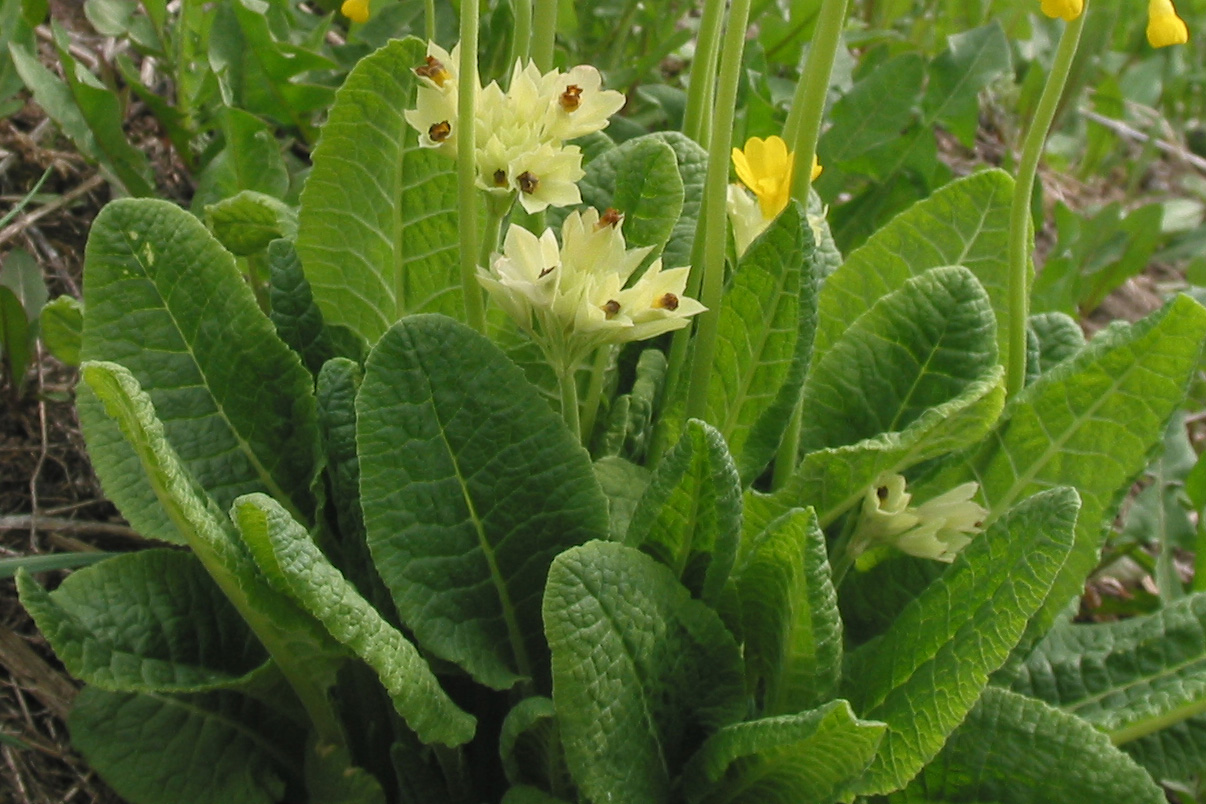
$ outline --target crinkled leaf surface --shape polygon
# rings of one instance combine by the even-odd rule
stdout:
[[[113,789],[131,804],[162,804],[167,801],[189,804],[275,804],[285,793],[285,777],[300,767],[300,753],[289,750],[289,736],[302,732],[298,725],[284,720],[262,704],[238,693],[226,691],[180,696],[157,693],[116,693],[85,686],[76,700],[69,718],[72,743]]]
[[[1076,320],[1066,314],[1057,312],[1034,314],[1029,320],[1029,325],[1039,344],[1038,373],[1043,373],[1064,360],[1076,354],[1086,343],[1084,334]]]
[[[277,502],[261,494],[238,498],[231,515],[260,566],[265,568],[269,578],[280,577],[288,594],[326,627],[334,638],[352,650],[376,671],[400,715],[425,743],[440,742],[451,747],[468,741],[473,735],[476,720],[453,704],[416,648],[402,634],[391,626],[325,557],[306,532]]]
[[[800,393],[799,388],[808,364],[816,322],[816,292],[819,275],[813,259],[812,235],[798,204],[791,204],[745,252],[726,291],[718,322],[717,350],[708,388],[708,417],[728,443],[745,484],[752,483],[769,462],[779,444]]]
[[[603,458],[593,464],[594,471],[608,502],[610,531],[613,540],[622,541],[627,531],[632,515],[648,484],[651,473],[644,467],[615,456]]]
[[[499,738],[499,753],[507,779],[513,785],[529,783],[551,790],[567,790],[573,788],[565,763],[556,716],[556,710],[552,699],[542,696],[533,696],[524,699],[512,707],[503,721]]]
[[[887,722],[888,730],[869,771],[857,786],[862,793],[888,793],[905,785],[941,748],[948,734],[962,721],[984,689],[989,675],[1006,660],[1031,618],[1047,598],[1052,583],[1072,548],[1079,502],[1073,489],[1055,489],[1025,500],[962,551],[947,571],[908,606],[880,639],[865,644],[851,655],[842,689],[862,717]]]
[[[413,106],[417,79],[412,69],[423,62],[427,46],[415,38],[394,41],[358,62],[337,94],[313,157],[313,167],[301,199],[297,248],[316,302],[328,324],[346,327],[371,345],[397,320],[409,312],[458,312],[462,306],[457,259],[458,242],[455,164],[445,156],[419,147],[402,113]]]
[[[1109,742],[1108,737],[1080,719],[1034,699],[990,686],[938,755],[905,792],[891,797],[892,804],[922,804],[926,802],[996,801],[1005,804],[1050,804],[1054,802],[1126,802],[1130,804],[1163,804],[1166,798],[1144,770]]]
[[[58,360],[70,366],[78,366],[80,361],[80,349],[83,324],[83,304],[71,296],[63,295],[57,297],[44,306],[40,315],[38,331],[45,345]]]
[[[267,258],[269,273],[269,288],[270,318],[279,337],[297,353],[311,372],[317,374],[325,362],[335,356],[335,349],[305,277],[293,241],[278,238],[267,245]]]
[[[851,444],[886,433],[902,431],[929,410],[959,396],[969,384],[986,379],[996,371],[997,357],[994,322],[990,301],[976,278],[965,267],[938,267],[907,280],[852,323],[814,365],[803,390],[804,421],[800,441],[801,453]]]
[[[936,122],[952,133],[967,147],[973,147],[979,120],[979,94],[991,81],[1011,67],[1010,46],[1003,29],[996,19],[987,25],[952,35],[947,38],[948,48],[930,63],[928,71],[929,78],[922,104],[926,122]]]
[[[836,700],[819,708],[799,714],[785,715],[726,726],[711,737],[691,761],[685,774],[685,787],[688,801],[701,804],[830,804],[867,768],[885,731],[885,724],[857,719],[846,701]]]
[[[267,660],[266,651],[193,554],[179,551],[147,550],[119,556],[73,573],[55,590],[48,593],[25,572],[17,577],[22,601],[70,674],[99,688],[118,691],[169,691],[192,692],[238,685]]]
[[[254,191],[244,190],[233,196],[206,207],[205,214],[208,226],[223,246],[236,255],[243,256],[257,253],[268,247],[269,243],[278,238],[294,239],[297,232],[296,210],[274,197]]]
[[[716,430],[703,422],[691,419],[680,439],[657,466],[632,515],[624,542],[657,558],[696,596],[710,603],[716,601],[733,566],[741,530],[741,486],[736,470],[723,439]]]
[[[496,346],[468,328],[441,316],[411,316],[393,326],[370,354],[356,406],[362,501],[370,549],[383,581],[391,591],[403,621],[425,649],[461,665],[482,683],[502,689],[539,671],[547,651],[540,623],[540,602],[550,561],[566,548],[608,534],[606,503],[585,452],[536,390]]]
[[[663,565],[635,549],[613,543],[595,542],[566,551],[552,563],[544,600],[544,620],[552,652],[553,692],[567,763],[583,795],[589,800],[657,804],[668,801],[673,779],[707,734],[740,718],[746,709],[739,649],[714,611],[692,597]]]
[[[696,142],[679,131],[654,132],[651,136],[669,145],[674,151],[684,191],[681,213],[662,252],[663,264],[668,268],[690,265],[692,248],[702,201],[707,162],[707,152]]]
[[[939,266],[961,265],[971,270],[989,295],[997,327],[998,350],[1002,364],[1008,361],[1007,329],[1008,319],[1006,300],[1008,219],[1014,180],[1001,170],[989,170],[950,183],[882,226],[863,246],[848,255],[843,265],[828,278],[820,296],[815,350],[818,358],[826,353],[854,320],[881,298],[904,284],[908,278]]]
[[[163,200],[119,200],[107,205],[93,224],[86,252],[84,296],[86,310],[81,358],[86,361],[110,360],[127,368],[148,396],[182,467],[225,509],[239,494],[265,490],[307,516],[310,510],[309,484],[316,465],[317,434],[312,379],[295,354],[278,338],[232,258],[192,215]],[[80,400],[80,416],[92,460],[107,493],[134,527],[147,537],[179,542],[181,537],[167,522],[135,455],[96,401],[85,393]]]
[[[1206,771],[1206,715],[1199,715],[1170,725],[1151,734],[1126,743],[1121,746],[1122,750],[1138,762],[1157,780],[1186,782]]]
[[[1089,722],[1109,734],[1114,744],[1122,744],[1206,711],[1206,593],[1199,593],[1169,604],[1153,614],[1110,623],[1063,626],[1052,631],[1027,658],[1013,684],[1014,690],[1046,701]]]
[[[830,571],[825,540],[812,509],[795,509],[769,524],[756,538],[732,580],[739,596],[747,683],[761,714],[769,716],[802,712],[834,698],[841,672],[842,652],[842,625]]]
[[[1149,451],[1159,444],[1167,421],[1181,401],[1187,383],[1198,362],[1206,332],[1206,309],[1183,295],[1135,325],[1118,324],[1101,333],[1072,359],[1059,364],[1022,391],[982,446],[923,485],[936,494],[968,480],[977,480],[991,521],[1022,498],[1057,485],[1074,486],[1082,497],[1083,507],[1077,526],[1077,545],[1055,585],[1050,601],[1026,638],[1031,645],[1049,629],[1057,612],[1076,594],[1098,558],[1106,522],[1112,517],[1118,500],[1145,465]]]

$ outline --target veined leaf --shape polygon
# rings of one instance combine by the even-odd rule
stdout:
[[[997,801],[1003,804],[1041,804],[1104,801],[1132,804],[1164,804],[1166,798],[1144,770],[1109,742],[1108,738],[1080,719],[1031,698],[990,686],[938,755],[905,792],[890,797],[892,804],[917,804],[952,801]]]
[[[352,650],[374,669],[390,695],[397,712],[425,743],[439,742],[449,746],[459,745],[472,738],[476,720],[456,706],[448,697],[416,648],[369,604],[320,551],[303,528],[277,503],[264,495],[247,495],[236,500],[232,515],[255,558],[270,579],[277,577],[283,581],[284,591],[325,626],[335,639]]]
[[[39,335],[46,346],[56,358],[67,365],[78,366],[83,324],[83,303],[69,295],[61,295],[52,300],[42,308],[38,326]]]
[[[553,692],[567,763],[585,798],[598,801],[613,800],[634,804],[662,804],[668,800],[672,778],[709,733],[740,718],[745,708],[739,649],[713,610],[691,596],[664,566],[635,549],[613,543],[596,542],[567,550],[552,563],[544,600],[544,619],[552,654]]]
[[[76,699],[68,721],[73,744],[113,789],[131,804],[161,804],[166,800],[183,804],[276,804],[285,793],[285,776],[300,765],[300,750],[289,750],[287,737],[301,732],[296,726],[247,696],[227,691],[185,696],[156,693],[114,693],[86,686]]]
[[[938,123],[952,133],[967,147],[973,147],[979,120],[979,93],[996,77],[1011,68],[1010,46],[999,21],[994,20],[987,25],[947,37],[948,48],[930,63],[928,83],[922,105],[926,124]]]
[[[824,536],[812,510],[796,509],[770,523],[755,539],[733,580],[740,603],[747,685],[764,716],[799,713],[835,698],[842,663],[842,625],[830,572]]]
[[[580,184],[583,202],[602,211],[610,207],[624,214],[623,233],[629,247],[653,246],[653,255],[659,254],[669,239],[679,219],[683,204],[683,180],[679,173],[675,152],[668,144],[651,135],[630,140],[601,154],[587,165],[586,174]]]
[[[269,272],[269,284],[270,318],[280,338],[301,357],[305,365],[312,373],[317,374],[325,362],[335,356],[335,348],[305,277],[293,242],[278,238],[267,245],[267,257]]]
[[[633,513],[624,542],[657,558],[696,596],[711,604],[715,603],[733,566],[741,530],[741,489],[735,466],[720,434],[705,423],[695,419],[688,421],[685,433],[657,466]]]
[[[904,284],[907,279],[935,267],[961,265],[971,270],[988,294],[997,325],[998,354],[1002,364],[1008,363],[1007,254],[1008,223],[1014,180],[1001,170],[988,170],[951,182],[891,220],[858,249],[848,255],[844,264],[827,279],[819,300],[819,320],[815,346],[816,360],[823,356],[859,316],[881,298]]]
[[[192,554],[178,551],[148,550],[119,556],[69,575],[55,591],[47,593],[26,571],[17,575],[21,600],[70,674],[96,687],[116,691],[196,692],[239,685],[268,659],[266,653],[238,613]]]
[[[540,601],[550,561],[567,547],[607,535],[606,504],[585,451],[517,368],[491,342],[464,326],[439,316],[411,316],[398,323],[378,343],[370,355],[356,406],[362,502],[370,549],[383,581],[390,590],[403,620],[426,650],[458,663],[483,684],[503,689],[540,671],[546,650],[540,619]]]
[[[294,239],[297,232],[297,221],[296,210],[273,196],[249,190],[243,190],[236,195],[207,206],[205,210],[205,218],[210,229],[226,249],[239,256],[255,254],[266,249],[271,242],[279,238]]]
[[[925,70],[925,61],[919,53],[906,53],[894,57],[879,65],[834,103],[831,113],[832,125],[819,140],[818,153],[823,165],[836,165],[862,155],[876,146],[883,145],[899,138],[903,129],[912,119],[912,111],[920,97]]]
[[[532,696],[521,701],[510,710],[503,722],[499,738],[499,752],[507,779],[513,785],[531,784],[554,790],[573,789],[565,763],[556,716],[556,710],[552,699],[541,696]]]
[[[1025,500],[964,549],[947,571],[908,606],[881,638],[867,643],[851,654],[843,690],[862,717],[886,722],[889,728],[867,775],[857,786],[863,794],[888,793],[903,786],[940,750],[946,738],[972,708],[992,673],[1005,661],[1023,633],[1030,618],[1046,600],[1052,584],[1072,548],[1079,502],[1073,489],[1054,489]]]
[[[927,480],[921,487],[938,492],[972,479],[979,482],[990,522],[1027,495],[1062,484],[1076,487],[1084,503],[1077,525],[1076,547],[1065,565],[1042,612],[1033,623],[1025,643],[1031,645],[1049,629],[1057,612],[1075,595],[1096,562],[1104,534],[1103,525],[1111,517],[1119,499],[1146,464],[1148,452],[1160,442],[1167,421],[1181,401],[1187,383],[1198,362],[1206,332],[1206,309],[1187,297],[1182,296],[1135,325],[1116,325],[1099,335],[1073,358],[1059,364],[1021,392],[989,438],[963,461]]]
[[[1186,781],[1200,775],[1206,768],[1206,715],[1199,715],[1173,724],[1151,734],[1126,743],[1121,746],[1122,750],[1138,762],[1156,779],[1162,781]]]
[[[800,394],[800,385],[807,369],[816,322],[816,291],[820,277],[813,259],[812,233],[803,217],[801,206],[792,203],[750,247],[742,257],[725,294],[718,323],[717,351],[708,391],[708,421],[713,422],[732,450],[744,485],[752,483],[774,455]]]
[[[678,131],[655,132],[650,136],[669,145],[675,153],[679,172],[684,190],[681,213],[662,252],[664,266],[670,268],[690,265],[693,243],[704,192],[703,193],[708,158],[706,150],[693,140]]]
[[[86,252],[85,317],[81,358],[86,361],[110,360],[126,366],[148,396],[180,463],[223,508],[241,494],[266,489],[304,519],[311,512],[309,485],[316,466],[317,435],[312,379],[297,357],[277,337],[235,265],[234,260],[193,216],[168,202],[144,199],[112,201],[94,221]],[[179,542],[180,534],[169,524],[133,452],[96,401],[85,394],[80,399],[80,417],[92,459],[106,491],[133,526],[147,537]]]
[[[931,409],[958,397],[970,383],[984,380],[996,371],[997,361],[994,322],[989,299],[972,273],[963,267],[940,267],[906,280],[901,287],[885,296],[855,321],[814,364],[803,390],[802,408],[808,412],[801,431],[800,446],[803,454],[820,449],[844,446],[885,433],[900,432]]]
[[[413,38],[392,42],[358,62],[337,94],[313,157],[313,168],[302,194],[297,248],[315,299],[328,325],[346,327],[371,345],[403,314],[419,312],[460,313],[462,304],[457,259],[459,241],[455,163],[440,154],[420,148],[402,113],[413,105],[417,79],[412,68],[423,63],[426,44]]]
[[[1081,350],[1086,344],[1084,334],[1076,320],[1065,314],[1057,312],[1036,314],[1030,317],[1029,325],[1039,344],[1038,374],[1043,373],[1062,361],[1071,357]]]
[[[1027,658],[1012,686],[1015,691],[1037,697],[1085,720],[1108,734],[1115,745],[1123,744],[1189,718],[1206,713],[1206,592],[1176,600],[1153,614],[1117,622],[1088,625],[1070,625],[1054,629]]]
[[[633,513],[647,486],[651,475],[650,471],[644,467],[617,457],[605,457],[595,462],[593,466],[595,474],[607,500],[609,513],[610,533],[613,540],[623,541]]]
[[[787,715],[726,726],[711,737],[692,759],[684,775],[687,800],[695,804],[830,804],[864,771],[873,757],[886,728],[884,724],[859,720],[845,700],[835,700],[822,707],[801,714]]]

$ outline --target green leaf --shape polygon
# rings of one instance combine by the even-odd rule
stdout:
[[[346,748],[332,744],[316,742],[307,749],[305,762],[306,790],[309,804],[386,804],[387,799],[379,781],[365,769],[354,765],[350,753]]]
[[[557,798],[546,793],[538,788],[526,785],[520,785],[508,789],[503,798],[501,804],[569,804],[563,799]]]
[[[57,359],[69,366],[78,366],[80,361],[81,338],[83,327],[83,305],[81,301],[70,296],[62,294],[43,306],[39,321],[39,334],[46,346]]]
[[[811,235],[798,204],[793,204],[745,251],[725,295],[717,327],[719,341],[708,392],[708,419],[715,424],[734,454],[743,483],[748,486],[761,473],[777,449],[800,393],[800,385],[807,369],[816,323],[817,270],[813,258]]]
[[[818,154],[822,164],[828,166],[848,161],[875,147],[896,140],[912,117],[912,111],[921,95],[925,66],[924,60],[918,53],[906,53],[887,60],[858,82],[834,104],[831,113],[832,124],[818,142]]]
[[[72,552],[31,555],[0,559],[0,579],[14,578],[21,569],[31,573],[35,573],[71,569],[87,566],[112,557],[114,553],[99,551]]]
[[[271,241],[280,238],[293,239],[297,232],[297,218],[295,210],[283,202],[271,196],[245,189],[232,197],[205,207],[205,218],[208,227],[227,250],[238,256],[247,256],[265,250]]]
[[[311,378],[296,356],[278,338],[237,269],[233,259],[191,214],[159,200],[123,200],[110,203],[94,221],[86,252],[83,361],[112,360],[128,368],[148,395],[182,464],[223,509],[241,494],[265,489],[297,512],[311,508],[309,487],[316,463],[317,431]],[[171,541],[181,540],[155,502],[153,493],[131,450],[94,400],[84,393],[80,401],[80,417],[93,462],[107,493],[135,528],[148,537]]]
[[[165,800],[185,804],[276,804],[285,793],[285,776],[300,764],[300,757],[286,748],[288,735],[298,733],[297,725],[286,721],[255,700],[233,692],[216,692],[182,697],[156,693],[113,693],[86,686],[76,699],[68,721],[73,744],[100,775],[122,798],[133,804],[162,804]]]
[[[459,243],[455,165],[443,155],[419,148],[402,112],[414,105],[416,78],[411,68],[423,62],[427,45],[414,38],[392,42],[358,63],[337,95],[313,158],[313,168],[302,195],[297,248],[316,301],[328,325],[345,326],[368,343],[375,343],[390,325],[407,313],[428,312],[460,313],[462,303],[457,258]]]
[[[803,713],[763,719],[727,726],[712,736],[692,759],[684,775],[687,801],[700,804],[830,804],[864,771],[873,757],[886,728],[884,724],[859,720],[845,700],[834,700],[822,707]]]
[[[672,778],[709,733],[740,718],[746,709],[739,650],[714,611],[690,596],[665,567],[637,550],[613,543],[596,542],[567,550],[553,562],[545,592],[544,617],[552,654],[553,694],[568,766],[586,800],[612,800],[635,804],[661,804],[669,800]]]
[[[297,353],[311,372],[317,374],[327,360],[335,357],[335,348],[305,277],[293,243],[285,238],[268,243],[268,250],[270,318],[279,337]]]
[[[1156,779],[1163,781],[1188,781],[1206,771],[1206,715],[1199,715],[1173,724],[1151,734],[1126,743],[1120,747]]]
[[[628,141],[600,155],[586,166],[586,174],[579,183],[584,203],[601,211],[613,208],[624,214],[623,233],[629,247],[653,246],[655,256],[668,241],[679,219],[683,204],[683,181],[678,170],[676,154],[668,144],[652,136],[642,136]]]
[[[1153,614],[1117,622],[1088,625],[1071,625],[1054,629],[1027,658],[1013,684],[1014,690],[1043,700],[1085,720],[1109,734],[1112,744],[1123,744],[1206,711],[1206,592],[1174,601]]]
[[[112,691],[195,692],[239,685],[266,661],[267,655],[238,613],[192,554],[177,551],[148,550],[120,556],[69,575],[55,591],[48,593],[25,572],[17,577],[21,600],[69,672],[89,684]]]
[[[971,271],[958,266],[935,268],[911,278],[852,323],[815,364],[804,387],[802,406],[808,412],[801,433],[801,452],[847,445],[885,433],[900,432],[931,409],[959,396],[968,384],[984,380],[996,372],[997,358],[994,321],[989,299]]]
[[[192,209],[197,211],[245,190],[255,191],[277,198],[283,198],[290,187],[288,172],[272,127],[251,113],[236,108],[224,107],[220,115],[224,147],[206,166],[199,176],[197,190],[192,202]]]
[[[1075,319],[1063,313],[1053,312],[1030,316],[1029,325],[1039,344],[1039,357],[1038,374],[1044,373],[1057,364],[1073,356],[1083,348],[1086,342],[1083,332]]]
[[[565,763],[556,717],[556,710],[552,699],[541,696],[527,697],[511,708],[503,722],[499,739],[499,752],[507,779],[513,785],[531,784],[553,790],[569,789],[572,785]]]
[[[990,84],[997,76],[1011,70],[1010,47],[1000,23],[995,20],[988,25],[948,36],[948,49],[930,63],[926,92],[922,103],[926,124],[938,123],[955,135],[964,146],[970,148],[975,144],[975,136],[979,126],[979,92]]]
[[[608,411],[608,423],[595,439],[597,445],[592,454],[606,456],[622,456],[638,462],[645,457],[652,434],[654,413],[662,393],[667,367],[667,359],[665,353],[655,347],[641,350],[637,363],[631,391],[616,398]]]
[[[702,421],[688,420],[685,433],[657,466],[633,513],[624,541],[629,546],[639,548],[665,564],[679,581],[697,597],[714,605],[734,564],[741,527],[741,486],[736,470],[723,439],[717,431]]]
[[[606,504],[586,454],[561,420],[495,345],[464,326],[440,316],[411,316],[394,325],[371,352],[356,405],[362,503],[370,548],[379,573],[393,595],[400,615],[425,649],[461,665],[481,683],[504,689],[539,672],[546,652],[540,621],[540,599],[551,560],[566,548],[607,534]]]
[[[594,463],[593,468],[608,503],[610,533],[612,540],[623,541],[633,514],[648,485],[651,474],[648,469],[621,458],[612,456],[603,458]]]
[[[356,450],[356,422],[355,399],[363,379],[363,372],[358,363],[346,358],[334,358],[322,366],[317,379],[318,418],[323,451],[327,462],[326,469],[330,484],[330,497],[336,508],[340,534],[346,540],[363,540],[364,526],[359,497],[360,468]]]
[[[986,685],[989,674],[999,668],[1022,636],[1030,617],[1047,600],[1051,585],[1072,549],[1079,502],[1074,491],[1065,487],[1038,494],[1021,503],[962,551],[943,576],[906,607],[883,637],[862,646],[851,655],[843,691],[863,718],[885,721],[889,728],[866,777],[857,786],[863,794],[886,793],[902,787],[940,750],[948,735],[969,712]]]
[[[961,726],[952,735],[937,758],[927,766],[904,794],[891,797],[893,804],[910,804],[934,801],[998,801],[1007,804],[1049,804],[1053,802],[1126,802],[1130,804],[1164,804],[1166,797],[1143,770],[1110,743],[1107,737],[1081,720],[1038,701],[1006,690],[989,687]]]
[[[756,536],[732,581],[740,601],[747,683],[763,716],[800,713],[836,697],[842,662],[842,624],[830,572],[825,540],[812,510],[796,509],[773,521]]]
[[[29,253],[21,249],[14,249],[6,254],[0,269],[0,286],[9,288],[17,298],[24,309],[27,320],[31,324],[37,320],[48,299],[48,292],[42,268]]]
[[[961,265],[972,271],[989,296],[996,322],[999,361],[1008,362],[1007,243],[1013,179],[1001,170],[989,170],[954,181],[891,220],[861,247],[848,255],[842,266],[828,277],[820,295],[814,362],[826,354],[855,320],[884,296],[904,285],[909,278],[935,267]]]
[[[690,265],[692,249],[702,200],[708,157],[705,149],[685,135],[676,131],[656,132],[650,136],[667,144],[674,150],[684,191],[682,210],[662,253],[663,265],[668,268]]]
[[[1106,523],[1111,520],[1119,499],[1147,462],[1147,455],[1161,440],[1166,423],[1183,398],[1184,389],[1197,364],[1206,334],[1206,310],[1187,297],[1181,296],[1135,325],[1115,325],[1101,333],[1072,359],[1059,364],[1021,392],[983,445],[924,484],[923,488],[938,492],[970,480],[979,482],[990,522],[1026,496],[1061,484],[1075,487],[1084,503],[1076,531],[1076,546],[1058,578],[1043,612],[1034,621],[1025,643],[1031,645],[1049,629],[1058,611],[1074,597],[1097,561]]]
[[[457,746],[472,738],[476,720],[453,704],[416,648],[403,635],[384,620],[317,548],[303,527],[272,499],[258,493],[237,499],[231,514],[260,567],[272,579],[283,581],[283,590],[322,624],[338,642],[346,646],[373,668],[389,693],[396,710],[423,742]]]
[[[16,388],[23,386],[24,376],[29,365],[31,338],[30,327],[23,307],[20,301],[10,288],[0,285],[0,352],[7,360],[9,377]]]

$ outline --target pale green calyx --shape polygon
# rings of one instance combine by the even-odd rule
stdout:
[[[988,512],[972,499],[978,491],[978,483],[972,482],[962,484],[917,506],[911,505],[912,495],[906,491],[906,480],[901,474],[883,473],[865,493],[857,524],[849,544],[849,550],[860,570],[870,569],[884,557],[885,551],[892,548],[917,557],[951,562],[979,531]]]

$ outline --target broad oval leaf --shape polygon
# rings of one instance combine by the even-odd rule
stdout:
[[[845,700],[835,700],[821,707],[807,712],[728,725],[712,736],[692,759],[683,777],[688,801],[697,804],[829,804],[839,797],[868,766],[885,731],[885,724],[857,719]]]
[[[715,603],[733,566],[741,530],[741,490],[739,478],[723,439],[717,431],[703,422],[694,419],[689,421],[682,437],[657,466],[632,515],[624,542],[653,556],[666,565],[692,594],[711,604]]]
[[[117,691],[164,691],[193,692],[237,686],[268,659],[267,653],[239,614],[192,553],[178,551],[150,550],[120,556],[70,574],[54,592],[47,592],[27,573],[19,573],[17,582],[22,602],[70,674],[99,688]]]
[[[736,720],[746,711],[739,649],[713,610],[691,596],[664,566],[635,549],[613,543],[596,542],[566,551],[553,562],[544,599],[544,618],[552,653],[553,693],[567,764],[586,799],[623,801],[627,804],[662,804],[669,800],[672,778],[709,733]]]
[[[345,327],[371,345],[401,316],[415,312],[459,313],[462,304],[457,259],[458,234],[457,194],[454,162],[432,150],[419,148],[402,112],[414,106],[417,80],[412,68],[423,63],[427,45],[412,37],[393,41],[356,64],[337,94],[313,157],[313,166],[301,198],[297,248],[316,303],[328,325]]]
[[[989,300],[976,278],[965,267],[938,267],[910,279],[853,322],[814,365],[803,390],[804,421],[800,441],[801,452],[848,445],[882,434],[902,431],[929,410],[958,397],[970,383],[985,379],[997,369],[997,355],[994,320]]]
[[[842,689],[863,718],[886,721],[889,729],[867,774],[857,787],[864,794],[887,793],[906,785],[936,753],[979,698],[990,676],[1009,656],[1033,614],[1042,606],[1060,569],[1072,548],[1079,501],[1073,489],[1053,489],[1025,500],[964,549],[947,571],[903,611],[883,637],[865,644],[851,655]]]
[[[356,405],[362,505],[372,557],[404,620],[426,650],[462,665],[477,681],[501,689],[539,673],[547,651],[540,623],[540,601],[549,564],[557,554],[574,545],[607,535],[607,506],[585,451],[522,373],[494,344],[466,327],[441,316],[411,316],[392,327],[371,352]]]
[[[391,697],[397,712],[424,743],[440,742],[451,747],[472,739],[476,720],[453,704],[416,648],[398,631],[390,625],[325,557],[306,532],[278,503],[263,495],[250,495],[237,499],[231,514],[260,566],[270,578],[280,578],[287,594],[324,625],[335,639],[352,650],[375,671]]]
[[[93,224],[86,251],[84,298],[86,311],[81,356],[84,361],[111,361],[125,366],[149,396],[166,435],[183,467],[224,510],[239,494],[266,490],[305,519],[311,506],[309,487],[316,466],[317,436],[312,379],[293,352],[277,336],[231,257],[192,215],[165,201],[126,199],[108,204]],[[178,542],[182,539],[157,506],[152,489],[135,456],[95,399],[86,393],[80,398],[80,416],[92,460],[107,493],[134,527],[148,537]]]
[[[1003,689],[989,687],[938,755],[903,793],[890,797],[891,804],[920,804],[931,801],[992,801],[1007,804],[1050,804],[1054,802],[1126,802],[1130,804],[1164,804],[1167,799],[1149,775],[1088,723],[1037,700]]]

